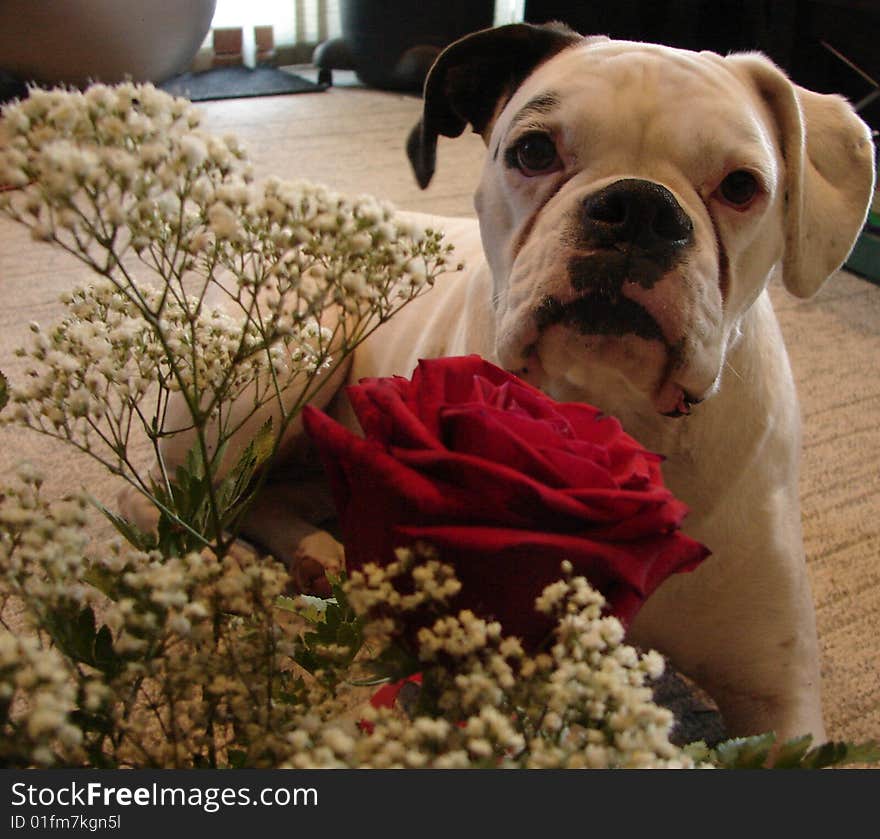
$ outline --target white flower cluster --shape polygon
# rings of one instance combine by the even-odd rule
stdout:
[[[69,716],[76,706],[77,686],[71,675],[70,668],[62,655],[54,648],[42,648],[37,638],[32,636],[17,637],[5,629],[0,629],[0,706],[4,711],[4,716],[12,716],[10,731],[5,731],[0,747],[0,761],[5,766],[14,766],[24,757],[28,763],[42,767],[51,766],[56,763],[59,748],[68,754],[77,752],[83,738],[82,730],[70,721]]]
[[[402,551],[393,565],[356,572],[344,586],[349,607],[361,611],[358,628],[308,641],[296,616],[277,607],[288,577],[282,565],[245,553],[218,557],[207,551],[168,556],[115,543],[97,559],[87,560],[82,532],[84,509],[80,498],[52,506],[40,497],[41,477],[32,469],[23,469],[18,482],[0,490],[0,616],[15,602],[37,635],[31,641],[0,633],[0,702],[10,710],[0,721],[0,743],[10,743],[7,765],[111,765],[138,767],[226,766],[469,768],[690,767],[694,761],[669,742],[672,714],[653,703],[648,680],[661,674],[664,662],[655,652],[642,655],[624,644],[620,622],[602,615],[603,598],[567,568],[563,580],[545,589],[539,607],[557,619],[554,644],[546,651],[527,655],[518,639],[504,636],[500,625],[464,611],[453,614],[451,605],[460,588],[452,569],[424,551]],[[353,708],[350,685],[383,659],[389,641],[415,638],[423,687],[413,716],[396,709]],[[351,648],[352,630],[362,639]]]
[[[201,407],[205,421],[214,419],[225,402],[236,399],[251,386],[258,405],[288,388],[296,375],[317,370],[322,360],[315,346],[327,338],[314,320],[298,328],[288,325],[283,338],[276,340],[277,327],[268,339],[254,320],[235,320],[219,307],[205,307],[192,297],[179,301],[154,288],[138,289],[137,300],[108,280],[101,280],[63,295],[70,314],[46,333],[34,322],[31,348],[17,352],[29,360],[22,383],[10,389],[13,408],[0,421],[23,424],[63,439],[123,470],[131,430],[140,426],[148,433],[153,432],[151,408],[145,400],[157,383],[160,397],[183,391],[192,405]],[[145,319],[142,306],[159,313],[157,321]]]
[[[86,500],[81,496],[74,496],[50,504],[40,494],[44,478],[40,471],[29,464],[22,464],[18,470],[18,481],[3,487],[0,505],[0,614],[5,608],[9,592],[13,591],[31,605],[37,616],[44,615],[43,607],[62,599],[72,604],[86,605],[95,593],[82,579],[85,567],[84,553],[89,539],[83,527],[87,519]]]
[[[253,315],[252,305],[243,292],[266,291],[266,301],[284,310],[287,318],[314,317],[333,303],[357,318],[386,319],[394,309],[429,285],[446,263],[447,249],[441,248],[439,233],[418,230],[396,218],[393,208],[368,196],[352,200],[310,183],[271,180],[259,186],[253,184],[250,164],[234,137],[218,138],[198,129],[199,113],[185,100],[172,97],[148,85],[127,84],[111,87],[96,84],[85,92],[32,90],[26,100],[4,108],[3,114],[11,136],[0,152],[0,181],[19,188],[0,194],[0,209],[29,227],[36,238],[57,242],[98,271],[124,284],[129,279],[121,260],[131,250],[167,285],[187,278],[201,289],[218,279],[221,268],[232,274],[234,287],[226,292]]]
[[[674,722],[671,712],[654,704],[649,681],[663,673],[663,658],[652,652],[642,655],[623,643],[623,630],[617,618],[602,616],[603,598],[582,578],[573,578],[567,566],[564,579],[546,589],[537,602],[541,611],[558,618],[554,644],[549,651],[527,656],[518,638],[504,637],[501,626],[466,611],[443,615],[418,630],[418,655],[422,669],[423,690],[436,713],[409,718],[396,709],[369,707],[363,711],[362,732],[347,722],[330,721],[296,733],[296,753],[287,764],[293,767],[456,768],[693,768],[693,760],[668,740]],[[396,562],[383,569],[371,566],[353,574],[347,586],[351,604],[364,605],[375,619],[394,611],[398,622],[391,635],[406,624],[406,614],[431,604],[448,613],[448,600],[458,591],[452,569],[433,558],[420,562],[410,552],[401,552]],[[396,593],[402,577],[410,575],[413,593],[402,597]],[[397,609],[382,608],[392,600]]]
[[[289,754],[288,735],[305,709],[298,705],[279,701],[277,695],[291,679],[291,663],[297,648],[298,629],[285,626],[277,617],[275,603],[289,580],[282,565],[250,555],[217,557],[206,551],[173,558],[118,547],[111,555],[95,562],[93,567],[113,598],[101,614],[114,636],[114,651],[125,664],[114,682],[106,712],[119,736],[113,748],[113,760],[127,766],[180,767],[227,764],[229,749],[249,753],[248,765],[275,766]],[[339,707],[328,700],[326,709]]]
[[[653,651],[642,654],[624,643],[624,628],[616,618],[602,615],[604,599],[582,576],[563,580],[546,588],[537,604],[538,610],[557,618],[556,641],[546,657],[538,656],[523,675],[544,672],[546,681],[542,694],[543,708],[538,734],[532,741],[529,765],[534,767],[631,768],[685,768],[694,766],[692,760],[669,741],[675,719],[670,711],[655,704],[649,682],[660,677],[664,669],[663,657]]]
[[[438,561],[427,547],[420,547],[421,554],[427,558],[422,562],[415,564],[415,554],[409,550],[399,550],[395,561],[385,566],[369,563],[361,570],[352,570],[347,588],[350,604],[356,613],[372,619],[381,614],[393,614],[401,617],[426,605],[445,604],[460,592],[461,586],[451,567]],[[412,576],[413,585],[411,591],[403,594],[395,584],[406,575]]]
[[[41,476],[26,468],[18,480],[0,489],[0,703],[0,758],[6,766],[103,765],[167,767],[192,765],[193,755],[215,755],[241,741],[282,761],[291,748],[282,734],[293,729],[297,706],[275,705],[269,685],[284,686],[296,646],[297,632],[276,620],[274,603],[288,581],[286,569],[270,560],[228,555],[221,560],[207,552],[168,558],[156,551],[142,552],[116,542],[96,560],[86,558],[81,499],[53,505],[40,498]],[[15,614],[15,634],[5,619]]]
[[[146,434],[161,462],[160,438],[180,431],[216,477],[225,467],[212,459],[253,416],[280,416],[271,429],[277,441],[319,381],[319,374],[342,362],[369,333],[427,287],[446,266],[449,252],[437,232],[420,230],[397,218],[391,207],[370,197],[350,199],[316,185],[272,179],[255,185],[246,156],[234,137],[215,137],[199,128],[199,115],[187,100],[172,97],[149,84],[94,85],[84,92],[32,89],[26,99],[2,109],[7,140],[0,148],[0,181],[14,188],[0,193],[0,211],[29,228],[36,239],[55,243],[93,270],[98,280],[66,294],[67,318],[48,330],[35,325],[25,382],[11,388],[14,409],[6,421],[20,422],[83,449],[161,504],[160,492],[127,458],[132,432]],[[223,510],[212,510],[216,532],[227,524]],[[166,502],[170,476],[161,469]]]

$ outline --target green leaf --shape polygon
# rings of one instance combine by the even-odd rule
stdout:
[[[310,623],[315,624],[325,621],[327,606],[336,603],[335,599],[328,599],[307,595],[300,595],[295,598],[280,596],[276,598],[275,604],[276,608],[295,614]]]
[[[795,769],[802,768],[802,760],[807,753],[812,742],[812,735],[807,734],[787,741],[781,746],[774,758],[772,764],[772,768],[785,769]]]
[[[229,749],[227,753],[229,768],[234,769],[241,769],[246,767],[247,757],[247,753],[245,750]]]
[[[276,441],[272,422],[269,418],[245,448],[235,465],[223,479],[217,480],[216,476],[229,444],[226,440],[213,452],[207,464],[198,445],[194,445],[174,471],[173,479],[167,483],[153,482],[149,490],[156,501],[159,512],[156,536],[142,534],[132,523],[102,507],[104,513],[127,540],[142,550],[158,549],[168,556],[178,556],[194,550],[200,550],[220,539],[222,534],[236,535],[238,519],[249,499],[256,471],[274,454]]]
[[[225,526],[231,525],[243,504],[247,501],[249,489],[257,471],[271,456],[275,449],[276,438],[273,429],[273,422],[271,416],[263,425],[241,454],[237,463],[220,483],[216,491],[222,520]]]
[[[308,672],[313,673],[317,670],[326,671],[330,680],[340,680],[363,645],[363,629],[362,622],[350,607],[342,587],[342,579],[328,575],[334,597],[325,601],[324,620],[313,624],[314,630],[303,635],[301,645],[294,656],[294,660]],[[319,648],[326,645],[346,648],[347,654],[339,658],[330,659],[320,653]]]
[[[220,538],[222,533],[237,535],[237,522],[249,497],[256,472],[271,456],[275,450],[276,439],[271,418],[263,425],[241,454],[236,464],[223,479],[217,480],[216,476],[228,446],[228,440],[221,444],[206,463],[197,444],[190,449],[174,473],[174,479],[169,486],[154,483],[151,490],[158,502],[160,510],[157,547],[171,556],[202,548]]]
[[[143,551],[153,550],[157,545],[157,539],[155,535],[147,533],[139,529],[136,524],[111,510],[104,505],[94,496],[88,495],[89,500],[111,523],[127,542],[137,549]]]
[[[110,678],[114,678],[122,668],[125,661],[113,650],[112,637],[109,627],[103,626],[98,631],[93,610],[88,606],[77,612],[75,608],[49,612],[44,619],[44,626],[60,651],[74,661],[86,664],[99,670]]]
[[[342,609],[349,614],[354,615],[354,613],[350,606],[343,586],[345,579],[345,573],[341,572],[338,576],[327,571],[326,576],[331,588],[332,600]]]
[[[771,732],[750,737],[732,739],[719,744],[715,749],[716,758],[721,768],[740,769],[756,769],[763,768],[766,764],[771,750],[776,740],[776,735]]]
[[[188,450],[183,464],[178,468],[178,472],[183,472],[183,474],[194,479],[199,479],[205,476],[204,461],[200,447],[196,444]]]
[[[880,763],[880,744],[872,740],[859,744],[843,741],[827,742],[813,749],[805,755],[801,763],[801,767],[807,769],[817,769],[859,763]]]
[[[263,465],[272,455],[275,449],[275,435],[273,429],[273,421],[270,416],[260,429],[257,434],[251,442],[249,448],[252,448],[252,456],[254,457],[257,467]]]
[[[880,764],[880,744],[873,740],[858,744],[849,742],[827,742],[811,749],[812,735],[805,735],[791,739],[782,744],[770,762],[768,758],[775,742],[775,734],[768,733],[752,737],[732,739],[720,744],[713,750],[706,751],[703,743],[691,744],[684,749],[696,760],[708,760],[720,768],[737,769],[771,768],[776,769],[817,769],[854,764]]]
[[[112,574],[105,569],[96,565],[91,565],[82,576],[82,580],[100,591],[110,599],[115,601],[118,597],[118,579],[116,575]]]
[[[211,516],[210,475],[205,473],[204,463],[197,447],[192,447],[175,471],[175,479],[167,486],[154,481],[150,489],[159,509],[156,546],[165,556],[178,556],[194,550],[201,550],[213,537],[213,520]]]
[[[172,484],[173,499],[176,503],[171,509],[178,513],[180,517],[189,523],[194,524],[201,519],[200,513],[209,499],[209,476],[205,473],[204,462],[198,447],[194,446],[187,453],[185,460],[175,471],[176,485]],[[174,493],[176,487],[180,492]]]

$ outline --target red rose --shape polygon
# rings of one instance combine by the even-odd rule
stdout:
[[[304,425],[317,446],[328,473],[340,519],[348,569],[392,561],[394,548],[423,540],[437,546],[441,559],[453,565],[463,587],[455,605],[500,620],[506,631],[533,645],[545,637],[550,622],[534,610],[534,601],[546,585],[560,578],[560,563],[566,559],[606,597],[609,611],[628,624],[644,601],[670,573],[693,569],[709,552],[678,530],[688,509],[663,486],[659,456],[645,450],[623,431],[618,421],[583,403],[557,403],[535,388],[476,356],[420,361],[411,381],[402,377],[365,379],[346,390],[366,437],[358,437],[322,413],[307,406],[303,413]]]

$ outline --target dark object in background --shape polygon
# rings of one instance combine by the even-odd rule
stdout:
[[[353,69],[364,84],[383,89],[420,92],[427,72],[441,49],[453,41],[471,32],[491,26],[494,18],[494,0],[381,0],[340,0],[342,38],[324,42],[315,49],[313,60],[319,69],[319,81],[332,82],[332,69]]]
[[[84,87],[94,81],[112,84],[127,80],[158,83],[171,77],[189,65],[209,31],[217,0],[151,0],[147,4],[141,0],[28,0],[24,2],[4,0],[0,4],[0,69],[25,82],[32,81],[48,86],[65,85]]]
[[[584,34],[604,34],[621,39],[650,41],[690,49],[715,51],[723,54],[734,51],[759,50],[767,54],[800,85],[819,92],[844,94],[853,104],[859,104],[874,91],[873,85],[822,45],[823,40],[845,56],[871,78],[880,83],[880,54],[875,45],[880,29],[880,4],[875,0],[617,0],[613,3],[585,3],[578,0],[526,0],[525,19],[535,24],[560,19]],[[880,96],[860,108],[860,115],[875,130],[880,129]]]
[[[27,85],[19,79],[1,70],[0,71],[0,104],[16,99],[24,99],[27,95]]]
[[[315,83],[293,73],[271,67],[221,66],[205,71],[178,75],[160,85],[163,90],[175,96],[183,96],[195,102],[212,100],[318,92],[325,90],[327,85]]]
[[[525,19],[535,24],[560,19],[584,34],[604,34],[614,38],[654,42],[694,50],[710,50],[722,53],[738,50],[761,49],[777,60],[790,54],[793,37],[793,26],[798,0],[659,0],[618,0],[614,3],[585,3],[572,0],[526,0]]]

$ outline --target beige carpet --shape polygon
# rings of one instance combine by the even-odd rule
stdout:
[[[826,718],[832,738],[880,738],[880,362],[880,288],[842,272],[811,302],[796,301],[780,290],[773,290],[801,393],[806,430],[802,485],[805,537],[818,612]],[[404,137],[418,115],[419,103],[415,98],[354,88],[335,88],[322,95],[273,97],[204,104],[205,126],[218,133],[235,132],[250,151],[258,176],[304,177],[350,193],[370,193],[390,200],[402,208],[444,214],[473,214],[471,196],[481,164],[482,144],[473,136],[441,141],[437,174],[433,187],[422,194],[413,182],[404,158]],[[12,378],[22,369],[12,350],[26,339],[29,321],[49,324],[58,313],[57,295],[85,275],[80,267],[50,247],[31,242],[26,232],[0,220],[0,282],[4,303],[0,312],[0,368]],[[107,502],[112,500],[116,489],[97,465],[28,432],[0,429],[0,465],[5,470],[24,457],[45,465],[50,492],[83,485]]]

